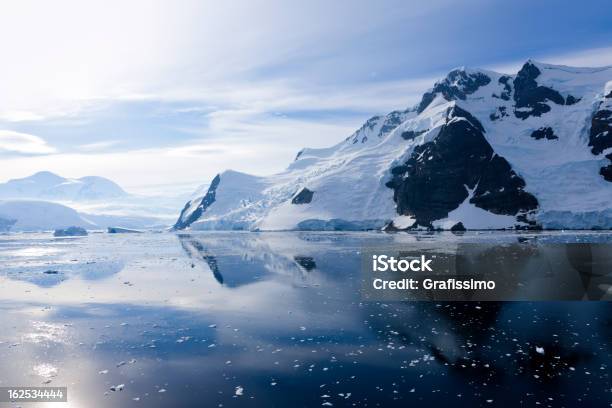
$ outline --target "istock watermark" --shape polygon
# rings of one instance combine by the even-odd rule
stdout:
[[[444,246],[439,245],[418,244],[397,248],[366,248],[362,250],[362,293],[364,300],[405,301],[502,301],[523,300],[527,301],[562,300],[612,300],[612,244],[560,244],[519,243],[515,244],[456,244]]]
[[[426,259],[425,255],[421,255],[420,259],[407,259],[403,258],[397,259],[395,257],[386,255],[372,255],[372,271],[384,272],[389,270],[395,272],[399,271],[403,272],[412,271],[426,271],[433,272],[430,266],[432,259]]]

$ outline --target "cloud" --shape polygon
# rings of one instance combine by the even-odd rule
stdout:
[[[3,171],[0,179],[24,177],[44,169],[68,177],[81,177],[85,175],[95,175],[107,177],[117,182],[129,191],[164,194],[175,190],[173,186],[188,183],[194,186],[209,182],[219,172],[229,169],[260,175],[271,174],[287,167],[300,149],[306,146],[321,147],[336,143],[355,130],[351,124],[309,122],[280,117],[269,118],[265,115],[240,112],[217,113],[212,132],[208,128],[192,129],[194,135],[192,139],[166,147],[123,149],[119,151],[63,152],[43,156],[2,158]],[[205,138],[206,132],[211,132],[211,136]],[[301,137],[294,137],[298,131]]]
[[[201,144],[196,144],[177,147],[170,148],[165,150],[169,156],[190,157],[197,157],[202,158],[213,155],[228,154],[237,153],[237,150],[231,146],[220,144],[220,145],[209,143],[203,143]]]
[[[465,65],[515,73],[529,56],[545,62],[573,65],[612,65],[612,48],[600,48],[610,32],[599,5],[556,5],[547,9],[544,23],[535,11],[523,18],[525,7],[549,7],[544,3],[510,2],[501,14],[497,5],[483,1],[463,2],[460,8],[445,0],[422,2],[389,1],[373,7],[371,2],[356,0],[312,0],[298,5],[278,0],[252,0],[221,3],[213,0],[185,0],[179,8],[170,0],[97,1],[59,0],[52,2],[0,2],[0,49],[6,64],[0,64],[0,128],[18,128],[44,137],[12,133],[0,137],[0,151],[21,155],[8,161],[2,156],[3,177],[15,177],[46,169],[75,176],[103,174],[127,186],[175,184],[181,181],[207,182],[216,172],[229,168],[261,174],[282,170],[302,147],[326,147],[345,139],[370,116],[414,105],[428,88],[454,66]],[[516,21],[521,18],[518,30],[497,30],[508,21]]]
[[[524,22],[519,33],[482,27],[464,27],[470,20],[461,17],[467,15],[491,23],[506,13],[524,12],[521,4],[509,5],[502,14],[493,5],[467,2],[459,8],[449,6],[449,1],[410,2],[390,1],[373,9],[371,2],[355,0],[330,3],[322,0],[314,0],[298,6],[275,0],[253,0],[221,5],[213,0],[186,0],[178,7],[171,1],[89,1],[59,0],[52,2],[23,1],[0,3],[0,46],[4,60],[14,62],[0,65],[0,120],[15,122],[39,122],[54,118],[78,117],[93,106],[128,100],[196,100],[223,110],[245,108],[269,111],[287,109],[353,109],[375,113],[405,107],[416,99],[408,78],[427,79],[433,75],[443,75],[453,64],[462,65],[484,60],[488,64],[534,57],[546,61],[551,54],[523,55],[525,49],[537,49],[537,45],[521,45],[519,34],[541,31],[562,45],[565,35],[578,41],[588,34],[576,29],[569,33],[554,15],[589,15],[591,7],[558,6],[550,10],[552,25]],[[605,56],[600,49],[565,61],[599,65]],[[488,41],[495,42],[500,52],[492,53],[474,50],[487,49]],[[420,88],[418,93],[432,85],[428,83]],[[583,47],[594,47],[582,40]],[[591,35],[594,40],[605,36]],[[564,30],[557,36],[553,30]],[[503,41],[507,35],[514,41]]]
[[[9,121],[43,121],[50,118],[77,116],[90,105],[110,100],[175,97],[180,98],[221,95],[222,100],[214,100],[214,104],[223,103],[223,99],[253,99],[262,87],[270,91],[286,89],[307,94],[332,95],[349,87],[361,88],[387,78],[389,85],[413,77],[424,77],[432,68],[441,69],[446,62],[427,57],[428,52],[442,53],[450,47],[461,51],[459,44],[469,44],[469,49],[478,49],[478,44],[426,36],[431,29],[440,36],[454,28],[443,24],[430,24],[428,18],[448,15],[449,1],[409,2],[393,1],[374,7],[367,1],[338,1],[331,4],[323,0],[314,0],[297,6],[277,0],[238,1],[223,5],[213,0],[186,0],[178,8],[173,1],[96,1],[84,2],[65,0],[43,3],[25,0],[0,3],[0,47],[3,59],[13,63],[0,65],[0,118]],[[380,106],[389,107],[385,94],[377,94],[381,103],[365,94],[360,98],[344,98],[379,111]],[[463,5],[458,11],[468,12],[477,5]],[[269,81],[280,78],[286,82],[273,84]],[[325,104],[328,98],[322,97],[317,105]],[[289,96],[283,93],[278,98],[282,101]]]
[[[36,121],[39,121],[45,119],[45,117],[29,111],[11,110],[7,110],[0,113],[0,119],[9,122]]]
[[[44,139],[34,135],[7,130],[0,130],[0,152],[7,153],[13,153],[27,155],[42,155],[55,153],[56,149],[48,145]]]
[[[537,61],[551,64],[572,66],[575,67],[603,67],[612,65],[612,47],[585,49],[576,51],[553,54],[539,54],[526,56],[525,59],[486,66],[488,68],[501,73],[513,74],[517,73],[528,58],[532,58]]]
[[[94,152],[108,149],[117,145],[121,143],[120,141],[116,140],[109,140],[107,141],[103,141],[92,143],[85,144],[78,146],[78,150],[86,152]]]

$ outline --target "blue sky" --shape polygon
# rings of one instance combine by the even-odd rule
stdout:
[[[188,190],[227,168],[261,174],[282,170],[303,146],[320,147],[338,143],[371,116],[416,104],[421,94],[448,71],[457,66],[483,67],[513,73],[529,57],[552,63],[588,66],[612,65],[612,23],[608,2],[512,1],[379,1],[250,1],[222,5],[219,1],[108,1],[6,2],[0,5],[0,50],[4,59],[0,71],[0,143],[1,181],[46,169],[71,177],[99,175],[111,178],[133,192],[169,192],[171,186]]]

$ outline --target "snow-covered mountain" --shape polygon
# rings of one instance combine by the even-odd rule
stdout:
[[[4,220],[6,225],[5,231],[40,231],[53,230],[57,228],[66,228],[72,226],[76,226],[86,228],[96,228],[95,224],[86,220],[78,212],[73,209],[60,204],[42,201],[16,201],[0,201],[0,220]]]
[[[112,181],[102,177],[90,176],[77,179],[71,179],[62,177],[47,171],[42,171],[31,176],[19,179],[13,179],[0,185],[0,199],[27,199],[61,201],[73,201],[78,202],[111,199],[123,197],[128,195],[122,188]]]
[[[333,147],[322,149],[303,149],[285,172],[267,177],[259,177],[228,170],[216,176],[205,195],[189,201],[182,210],[174,228],[273,230],[307,229],[432,228],[451,229],[548,228],[612,228],[612,68],[576,68],[545,64],[529,60],[514,76],[484,70],[456,69],[435,84],[415,107],[371,118],[351,136]]]
[[[75,226],[95,230],[99,230],[117,226],[128,228],[148,228],[161,226],[159,219],[153,217],[121,215],[93,214],[80,212],[68,206],[53,202],[28,200],[0,200],[0,232],[35,231],[48,231]]]
[[[173,194],[141,195],[128,193],[113,181],[102,177],[90,176],[74,179],[65,178],[47,171],[43,171],[22,179],[14,179],[0,185],[0,231],[41,231],[75,225],[93,229],[105,229],[110,226],[118,226],[137,229],[156,228],[172,225],[175,218],[176,207],[186,200],[191,194]],[[48,219],[44,218],[45,208],[49,208]],[[61,217],[54,211],[63,211]],[[62,221],[72,219],[72,224]]]

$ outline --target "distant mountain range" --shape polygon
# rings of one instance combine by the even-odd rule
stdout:
[[[0,200],[0,232],[15,231],[50,231],[61,228],[66,228],[74,226],[92,230],[101,230],[110,227],[138,228],[163,227],[164,223],[158,218],[147,216],[139,216],[83,213],[65,205],[53,202],[45,201],[19,200]]]
[[[65,178],[47,171],[42,171],[31,176],[19,179],[14,179],[0,185],[0,231],[46,231],[74,226],[90,229],[105,229],[109,227],[139,228],[162,227],[171,224],[165,209],[173,200],[159,197],[142,197],[129,194],[111,180],[101,177],[91,176],[75,179]]]
[[[529,60],[514,76],[485,70],[455,69],[426,92],[416,106],[382,116],[374,116],[352,135],[332,148],[303,149],[284,172],[268,177],[260,177],[229,170],[216,175],[204,195],[187,202],[174,228],[269,230],[451,229],[564,228],[612,228],[612,68],[577,68],[545,64]]]
[[[74,179],[65,178],[48,171],[42,171],[31,176],[19,179],[13,179],[0,185],[0,199],[37,199],[59,201],[93,201],[119,198],[128,196],[128,194],[118,185],[112,181],[103,177],[91,176]]]

